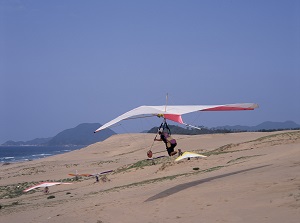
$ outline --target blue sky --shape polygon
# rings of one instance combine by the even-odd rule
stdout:
[[[0,0],[0,143],[10,140],[28,140],[40,137],[50,137],[65,129],[74,127],[81,123],[104,123],[129,110],[142,105],[164,105],[167,92],[169,96],[169,104],[178,105],[201,105],[252,102],[258,103],[261,107],[254,111],[232,112],[201,112],[183,117],[185,121],[191,124],[212,127],[223,125],[257,125],[264,121],[282,121],[291,120],[300,124],[300,1],[245,1],[235,0],[229,1],[201,0],[193,1],[163,0],[94,1],[58,0],[47,1],[29,0]],[[128,131],[143,131],[134,124],[126,123]],[[145,125],[156,126],[161,120],[154,120]]]

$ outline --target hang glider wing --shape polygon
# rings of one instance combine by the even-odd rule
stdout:
[[[90,176],[98,176],[112,172],[113,172],[113,170],[109,170],[107,171],[106,171],[98,173],[90,174]]]
[[[207,156],[191,152],[184,152],[182,155],[175,159],[175,161],[179,161],[186,158],[195,158],[193,157],[203,158],[207,157]]]
[[[240,103],[238,104],[212,105],[193,105],[171,106],[141,106],[127,112],[121,115],[107,123],[103,125],[95,131],[95,133],[102,130],[112,126],[120,121],[135,118],[147,117],[152,116],[162,117],[169,120],[192,127],[197,128],[197,127],[184,123],[182,119],[181,115],[190,113],[198,111],[234,111],[249,110],[253,110],[259,106],[254,103]]]
[[[69,175],[72,176],[82,176],[86,177],[97,176],[105,174],[112,172],[113,172],[113,170],[110,170],[106,171],[97,173],[89,174],[88,173],[78,174],[77,173],[75,174],[70,173]]]
[[[65,184],[71,184],[73,183],[69,183],[55,182],[45,182],[38,184],[30,187],[24,190],[23,191],[23,192],[27,192],[37,188],[41,188],[48,187],[56,185]]]
[[[84,174],[86,173],[80,174],[73,174],[71,173],[68,175],[73,176],[80,176],[89,177],[91,175],[89,174]]]

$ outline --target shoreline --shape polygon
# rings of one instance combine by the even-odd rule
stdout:
[[[41,146],[35,145],[33,146],[4,146],[0,147],[0,164],[4,163],[8,163],[23,162],[32,161],[38,159],[46,158],[51,156],[65,153],[84,148],[85,146]]]

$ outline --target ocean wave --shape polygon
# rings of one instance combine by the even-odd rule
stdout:
[[[79,149],[82,147],[77,146],[65,148],[59,147],[30,146],[2,146],[0,150],[0,162],[2,163],[21,162],[34,160],[51,156],[61,154]]]
[[[50,156],[54,154],[35,154],[31,156],[34,156],[32,157],[45,156]]]
[[[0,163],[5,163],[10,162],[8,163],[13,162],[15,161],[15,157],[1,157],[0,159]]]

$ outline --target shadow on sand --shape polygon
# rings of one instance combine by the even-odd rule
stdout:
[[[266,167],[272,165],[265,165],[257,167],[256,167],[238,171],[233,172],[216,176],[190,182],[182,184],[172,187],[157,194],[151,197],[144,201],[145,202],[152,201],[166,197],[167,197],[171,195],[194,186],[214,180],[242,173],[258,169]]]

